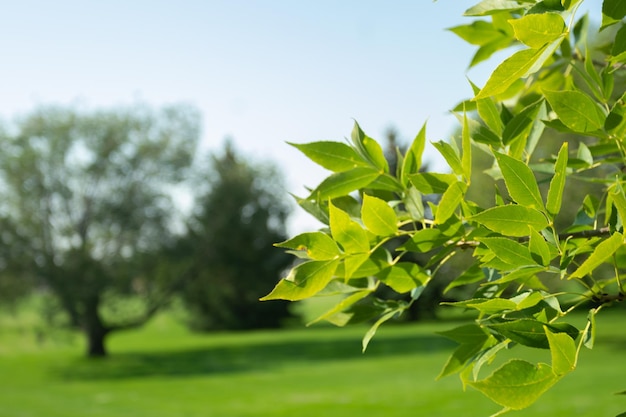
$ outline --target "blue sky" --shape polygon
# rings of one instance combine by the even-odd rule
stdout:
[[[230,136],[245,156],[276,161],[286,175],[288,191],[303,195],[305,186],[315,186],[325,174],[284,142],[308,142],[318,140],[341,140],[350,134],[354,118],[371,137],[380,138],[390,125],[397,129],[403,141],[409,142],[427,119],[429,141],[446,140],[455,127],[455,120],[447,111],[461,99],[472,95],[466,76],[481,86],[497,61],[485,64],[465,73],[474,49],[444,29],[470,21],[461,14],[478,0],[398,0],[394,1],[352,0],[194,0],[170,1],[156,0],[64,1],[22,0],[3,7],[0,28],[0,50],[4,53],[0,73],[3,87],[0,97],[0,117],[8,119],[42,104],[70,104],[90,108],[130,104],[140,101],[156,106],[183,101],[197,106],[204,116],[202,146],[215,150]],[[306,216],[294,216],[295,230],[307,226]],[[434,151],[427,153],[437,163]]]

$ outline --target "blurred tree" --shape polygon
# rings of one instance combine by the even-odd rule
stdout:
[[[287,303],[259,303],[259,299],[277,283],[281,273],[291,264],[291,258],[272,244],[286,239],[285,223],[289,210],[285,203],[284,192],[278,173],[272,165],[267,163],[257,166],[244,160],[238,155],[231,142],[227,141],[222,154],[211,158],[198,185],[194,187],[196,196],[195,208],[189,223],[189,233],[180,241],[177,258],[190,254],[194,278],[182,289],[182,297],[190,313],[190,325],[197,330],[266,328],[277,327],[289,316]]]
[[[157,112],[142,106],[108,111],[81,112],[66,108],[54,107],[40,108],[0,132],[3,151],[0,157],[0,219],[2,226],[0,254],[0,282],[13,282],[17,288],[30,281],[47,289],[55,296],[73,326],[80,327],[87,337],[88,356],[105,356],[105,336],[112,331],[142,325],[162,304],[163,289],[152,279],[157,265],[154,256],[171,236],[175,208],[170,195],[170,189],[182,179],[190,165],[199,133],[199,114],[192,108],[181,106],[165,108]],[[115,299],[114,294],[140,294],[145,301],[142,310],[115,320],[106,320],[103,316],[107,301]]]

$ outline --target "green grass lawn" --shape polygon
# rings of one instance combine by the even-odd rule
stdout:
[[[21,330],[8,319],[0,320],[0,417],[109,417],[124,416],[135,417],[214,416],[218,417],[285,416],[313,417],[376,416],[488,416],[500,408],[470,389],[464,393],[457,376],[434,381],[452,347],[448,341],[432,334],[437,330],[452,327],[449,323],[382,327],[365,355],[360,353],[360,341],[365,329],[306,328],[274,332],[200,335],[189,333],[169,316],[163,314],[142,330],[114,335],[109,340],[110,358],[95,361],[82,358],[82,339],[73,334],[56,332],[39,338],[32,330]],[[626,335],[621,312],[599,320],[599,335],[596,350],[583,352],[579,368],[529,409],[510,416],[614,416],[626,410],[626,397],[613,395],[626,388]]]

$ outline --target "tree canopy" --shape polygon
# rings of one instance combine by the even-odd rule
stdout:
[[[448,305],[472,312],[476,320],[441,334],[459,344],[441,370],[440,378],[457,373],[465,386],[473,387],[504,408],[499,413],[526,408],[577,366],[581,349],[595,345],[596,315],[624,299],[626,197],[624,170],[626,159],[625,79],[626,47],[626,1],[603,0],[601,25],[595,30],[588,17],[578,13],[583,0],[484,0],[464,12],[474,21],[449,29],[477,49],[470,66],[489,59],[496,51],[510,49],[510,56],[497,66],[482,88],[472,84],[475,96],[455,107],[462,128],[459,142],[432,142],[450,168],[445,172],[420,172],[427,135],[425,126],[405,152],[400,152],[396,169],[391,170],[380,144],[355,124],[349,143],[326,141],[293,145],[312,160],[332,173],[307,195],[297,199],[299,205],[326,225],[321,230],[302,233],[278,244],[303,259],[264,299],[300,300],[315,296],[343,294],[341,302],[320,317],[337,325],[369,321],[374,322],[362,341],[364,350],[380,325],[407,310],[427,288],[443,278],[444,267],[462,253],[472,252],[474,261],[447,286],[446,291],[468,285],[475,289],[469,298]],[[491,161],[487,171],[496,186],[491,200],[473,201],[477,184],[471,180],[478,158]],[[549,364],[516,358],[504,362],[493,360],[513,348],[547,349]],[[565,142],[552,154],[537,155],[538,144],[555,132],[564,133]],[[584,195],[564,195],[565,186],[578,183],[595,185],[596,190]],[[409,301],[396,297],[380,298],[379,286],[410,296]],[[571,314],[583,310],[589,317],[579,328]],[[424,266],[406,260],[415,254],[426,254],[428,261]],[[568,205],[576,208],[576,215],[563,217]],[[439,196],[424,203],[423,196]]]
[[[271,289],[283,272],[292,262],[291,257],[271,245],[277,241],[286,239],[285,224],[289,209],[283,196],[284,190],[278,171],[270,162],[256,163],[243,159],[231,142],[226,142],[221,154],[200,160],[194,183],[195,203],[193,213],[187,221],[188,230],[177,242],[175,259],[189,264],[194,276],[180,289],[181,296],[190,313],[189,320],[192,327],[199,330],[231,329],[235,330],[279,327],[286,318],[290,317],[287,303],[259,303],[258,298]]]
[[[82,329],[87,336],[89,356],[105,355],[104,337],[112,331],[141,324],[156,310],[158,297],[152,296],[161,293],[153,278],[154,262],[148,262],[161,248],[161,244],[171,236],[176,208],[168,190],[182,180],[192,160],[199,134],[199,112],[186,106],[166,107],[157,112],[141,105],[127,109],[88,112],[59,107],[42,107],[0,131],[3,152],[0,156],[0,220],[2,224],[1,277],[11,276],[12,282],[29,282],[53,293],[73,325]],[[139,294],[145,301],[143,309],[118,321],[108,321],[103,317],[102,308],[111,295]]]

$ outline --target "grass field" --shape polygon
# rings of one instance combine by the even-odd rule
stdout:
[[[20,329],[15,320],[4,316],[0,322],[0,417],[176,417],[213,416],[217,417],[288,416],[310,417],[379,416],[488,416],[499,408],[471,389],[464,393],[457,376],[434,381],[453,345],[432,332],[451,327],[450,323],[383,327],[364,356],[360,351],[360,342],[364,329],[305,328],[285,331],[203,335],[189,333],[169,316],[163,314],[142,330],[114,335],[109,339],[110,359],[91,361],[83,358],[82,339],[76,335],[58,332],[42,336],[30,329]],[[613,395],[626,388],[626,337],[620,313],[599,320],[599,338],[596,349],[584,352],[578,369],[528,410],[509,414],[513,416],[614,416],[626,410],[626,397]]]

